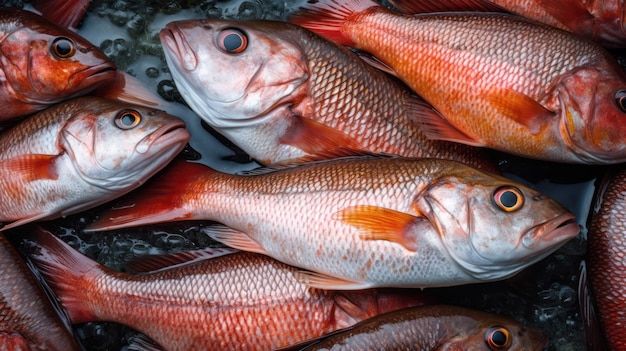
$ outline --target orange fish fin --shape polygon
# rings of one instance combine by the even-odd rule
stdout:
[[[32,216],[22,218],[13,222],[8,223],[3,226],[0,227],[1,230],[6,230],[14,228],[22,225],[40,220],[44,220],[49,218],[50,217],[52,213],[46,212],[44,213],[39,213],[31,215]]]
[[[362,51],[357,51],[357,55],[365,62],[371,66],[377,69],[393,76],[398,77],[398,73],[394,69],[383,62],[373,55]]]
[[[200,261],[215,258],[240,251],[228,248],[205,248],[203,249],[182,251],[172,254],[154,255],[150,255],[137,258],[124,265],[127,270],[138,273],[160,271],[158,270],[169,269],[183,265],[191,264]]]
[[[31,230],[24,231],[23,236],[25,240],[33,242],[38,248],[29,257],[43,276],[45,281],[60,301],[67,313],[72,323],[80,323],[97,320],[90,307],[89,300],[94,294],[87,284],[90,279],[108,273],[109,269],[83,255],[58,238],[48,231],[38,226],[34,226]]]
[[[586,23],[590,21],[594,20],[594,16],[589,11],[585,5],[585,2],[581,1],[557,0],[538,0],[538,6],[547,12],[558,21],[566,27],[572,29],[578,29]]]
[[[162,98],[152,91],[138,79],[125,72],[117,70],[117,74],[116,79],[112,82],[96,89],[92,94],[101,97],[130,103],[148,107],[156,107],[164,105]],[[162,102],[158,104],[156,101]]]
[[[417,247],[417,239],[415,231],[411,229],[417,221],[424,220],[423,217],[418,217],[414,215],[393,210],[374,206],[353,206],[345,209],[337,213],[337,217],[345,223],[355,226],[363,230],[360,238],[364,240],[384,240],[397,243],[409,250],[416,251]]]
[[[342,26],[350,17],[371,7],[380,7],[380,5],[372,0],[353,0],[349,1],[333,0],[322,0],[320,1],[311,1],[300,7],[300,9],[289,16],[288,21],[308,29],[329,39],[339,44],[349,46],[354,46],[354,42],[342,32]]]
[[[422,102],[417,99],[409,99],[405,105],[409,115],[419,126],[427,138],[434,140],[445,140],[464,144],[472,146],[483,147],[484,143],[469,136],[459,130],[448,121],[437,111],[431,106],[425,102]]]
[[[350,154],[344,150],[354,149],[358,150],[360,145],[352,138],[346,134],[308,118],[304,117],[296,117],[298,121],[288,134],[280,138],[278,142],[296,147],[311,155],[325,155],[329,153],[337,153],[337,157],[341,155],[346,156]]]
[[[6,172],[12,177],[16,177],[26,182],[45,179],[54,180],[58,179],[58,173],[54,163],[58,155],[34,154],[28,154],[17,157],[0,161],[0,168],[4,174]]]
[[[85,15],[91,0],[39,0],[34,5],[35,9],[39,11],[44,18],[62,27],[73,29],[76,29],[78,25]]]
[[[262,246],[251,238],[248,234],[226,226],[216,224],[209,227],[202,228],[206,234],[213,239],[221,243],[230,247],[244,251],[258,253],[266,255],[268,254]]]
[[[507,12],[503,8],[489,1],[485,0],[422,0],[418,1],[410,0],[389,0],[390,4],[401,12],[407,14],[413,14],[439,12],[464,11],[495,12]]]
[[[500,90],[488,95],[488,100],[500,114],[513,121],[524,126],[533,134],[537,134],[549,123],[545,123],[556,116],[554,112],[548,110],[532,98],[522,93],[517,92],[513,90]]]
[[[194,184],[198,179],[213,171],[204,165],[180,160],[175,160],[160,174],[151,179],[144,185],[135,191],[122,198],[115,207],[101,214],[99,218],[84,230],[88,232],[116,229],[156,223],[196,219],[192,210],[185,207],[188,199],[188,188]]]
[[[306,271],[298,271],[293,274],[298,282],[313,288],[333,290],[357,290],[371,288],[371,284],[363,282],[356,282],[316,272]]]

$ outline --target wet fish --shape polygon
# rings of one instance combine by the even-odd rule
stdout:
[[[77,28],[79,23],[84,17],[91,2],[91,0],[37,0],[33,5],[37,11],[39,11],[44,18],[63,27],[73,29]]]
[[[402,350],[459,350],[481,350],[538,351],[543,350],[547,342],[546,336],[538,330],[524,326],[515,320],[494,314],[455,306],[439,305],[427,305],[399,310],[379,315],[358,323],[354,326],[303,349],[307,351],[320,351],[325,350],[344,351],[377,350],[381,351]]]
[[[307,164],[271,171],[260,171],[250,175],[237,175],[221,173],[199,164],[179,162],[169,167],[162,177],[141,189],[114,209],[104,213],[87,230],[103,230],[176,220],[212,220],[222,223],[206,229],[212,238],[234,248],[266,254],[279,260],[317,273],[300,272],[300,280],[314,287],[340,289],[358,289],[374,287],[424,287],[447,286],[504,279],[546,256],[579,232],[579,226],[573,222],[574,216],[554,201],[535,191],[513,181],[452,161],[437,159],[416,159],[397,157],[354,157]]]
[[[184,122],[159,110],[93,97],[80,97],[56,105],[29,117],[12,128],[0,134],[0,222],[7,224],[1,229],[7,229],[33,221],[54,218],[82,211],[111,200],[137,187],[163,167],[182,150],[189,138]]]
[[[591,284],[591,290],[596,302],[597,315],[599,316],[601,328],[607,340],[609,349],[617,351],[626,349],[626,330],[622,327],[626,322],[626,271],[624,271],[626,248],[624,237],[626,233],[626,225],[624,218],[626,211],[626,171],[621,170],[610,179],[598,204],[597,212],[593,215],[589,233],[587,269],[589,273],[587,279]]]
[[[208,251],[181,253],[178,258],[174,256],[166,257],[168,264],[193,258],[193,261],[159,270],[136,275],[114,271],[82,255],[48,232],[40,231],[31,236],[42,248],[32,258],[67,310],[73,324],[98,320],[122,323],[146,334],[167,350],[268,350],[316,337],[378,314],[424,303],[425,299],[417,292],[386,290],[373,290],[337,292],[312,289],[298,283],[294,275],[297,269],[262,255],[241,252],[233,254],[231,249],[214,249]]]
[[[300,27],[283,22],[265,21],[234,21],[210,19],[171,22],[161,31],[160,36],[170,70],[179,90],[188,104],[211,126],[262,164],[293,163],[302,159],[336,157],[349,154],[351,150],[389,153],[412,157],[431,157],[452,159],[495,171],[494,167],[482,150],[447,142],[428,140],[415,121],[414,114],[416,109],[428,108],[390,77],[362,61],[356,54]]]
[[[2,77],[0,88],[0,103],[3,107],[0,113],[0,122],[25,116],[72,97],[86,94],[97,87],[114,79],[117,74],[115,64],[95,46],[77,34],[58,26],[31,12],[12,8],[0,8],[0,73]]]
[[[290,20],[336,41],[370,53],[389,67],[406,83],[436,109],[420,115],[420,121],[429,137],[488,147],[520,156],[560,162],[596,164],[626,162],[626,124],[621,122],[626,116],[626,75],[613,57],[599,46],[569,33],[512,15],[493,13],[453,13],[427,14],[411,16],[394,13],[370,0],[324,0],[305,5],[301,13],[292,16]]]
[[[2,278],[0,282],[0,324],[0,350],[19,350],[42,351],[55,350],[59,351],[82,350],[65,324],[60,318],[57,312],[53,307],[48,298],[41,289],[23,259],[8,241],[4,235],[0,234],[0,263]]]
[[[567,30],[592,41],[598,42],[607,47],[626,47],[625,15],[626,11],[623,1],[619,0],[587,1],[557,0],[474,0],[469,1],[463,0],[445,0],[441,1],[419,0],[391,0],[390,4],[406,13],[417,13],[447,11],[506,11],[520,15],[557,28]]]

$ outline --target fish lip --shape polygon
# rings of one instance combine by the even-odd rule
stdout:
[[[187,143],[190,137],[190,133],[186,129],[186,124],[181,120],[177,119],[162,126],[139,142],[136,147],[136,151],[140,154],[144,154],[150,150],[157,141],[162,140],[163,142],[158,145],[158,151],[179,143],[183,145]],[[166,138],[163,137],[167,134]]]
[[[177,60],[176,65],[187,71],[193,71],[197,66],[198,62],[193,51],[189,47],[189,45],[180,30],[174,24],[170,23],[159,32],[159,37],[162,44],[167,50],[164,50],[167,58],[169,55],[174,54]],[[194,58],[193,63],[183,57],[183,52]]]
[[[563,241],[565,238],[570,239],[577,235],[580,231],[580,227],[576,221],[576,216],[570,213],[565,213],[531,228],[526,232],[522,239],[522,244],[527,247],[531,248],[541,242],[550,242],[555,243]]]
[[[78,86],[80,90],[82,90],[88,87],[93,88],[92,90],[105,83],[113,81],[117,76],[117,68],[115,64],[109,63],[103,63],[101,64],[92,66],[73,75],[68,82],[68,85],[72,86],[74,85]],[[82,77],[86,77],[82,81],[77,84],[73,83],[77,79],[81,79]]]

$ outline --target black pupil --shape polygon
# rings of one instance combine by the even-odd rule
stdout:
[[[494,331],[491,336],[491,339],[494,345],[501,346],[502,346],[506,345],[507,339],[507,337],[505,333],[501,331]]]
[[[71,46],[69,42],[65,40],[61,40],[56,43],[55,47],[58,54],[62,56],[65,56],[70,54],[72,50]]]
[[[123,125],[128,126],[132,126],[135,122],[136,118],[134,115],[130,114],[125,114],[121,117],[121,121]]]
[[[500,201],[502,205],[508,208],[510,208],[514,207],[517,203],[517,195],[512,191],[505,191],[503,192],[502,192],[500,197]]]
[[[230,34],[226,35],[223,40],[223,45],[225,50],[230,51],[234,51],[239,50],[243,43],[243,41],[240,35],[233,33]]]

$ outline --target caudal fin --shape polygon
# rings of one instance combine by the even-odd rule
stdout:
[[[204,165],[178,160],[171,163],[163,173],[153,178],[139,189],[125,196],[116,207],[102,213],[99,219],[85,229],[86,232],[109,230],[158,223],[197,219],[193,217],[192,209],[187,208],[186,204],[188,188],[201,178],[214,171]]]
[[[306,3],[297,11],[289,16],[288,21],[310,30],[329,39],[341,45],[354,46],[352,39],[347,36],[342,30],[343,24],[353,16],[371,7],[380,7],[380,5],[372,0],[321,0],[319,1]]]
[[[66,311],[73,324],[97,320],[90,308],[88,292],[92,291],[89,285],[94,276],[104,275],[107,268],[83,255],[49,232],[39,227],[35,227],[30,231],[24,234],[24,239],[33,242],[35,246],[34,252],[29,257],[30,261],[34,264],[47,284],[52,290],[60,301],[62,306]]]

